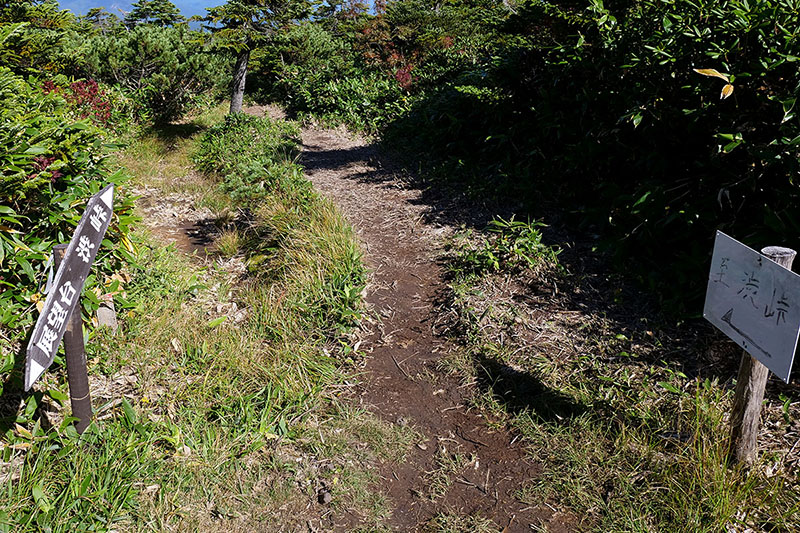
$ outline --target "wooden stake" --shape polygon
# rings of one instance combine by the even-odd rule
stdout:
[[[64,335],[64,343],[67,367],[67,372],[72,410],[72,416],[78,419],[76,423],[76,429],[79,434],[83,433],[90,423],[93,415],[89,388],[87,367],[81,319],[80,302],[78,303],[68,318],[66,331]],[[65,254],[67,245],[56,245],[54,249],[54,264],[57,271]]]
[[[769,375],[769,369],[746,352],[743,352],[739,369],[731,417],[731,434],[729,454],[729,463],[737,463],[752,464],[756,457],[757,443],[760,421],[760,414],[764,396],[766,383]],[[772,246],[761,249],[761,253],[778,264],[790,270],[796,253],[793,249]]]

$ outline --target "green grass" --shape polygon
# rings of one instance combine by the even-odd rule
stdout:
[[[788,403],[768,405],[764,412],[767,446],[754,469],[727,466],[728,418],[733,390],[708,377],[688,377],[672,357],[701,347],[677,341],[674,330],[663,330],[646,319],[623,323],[575,304],[570,298],[534,289],[558,285],[561,293],[578,294],[578,298],[594,298],[597,308],[613,311],[617,293],[591,292],[584,297],[580,277],[552,266],[553,254],[540,254],[545,265],[513,265],[476,269],[464,268],[464,258],[489,245],[456,240],[453,252],[452,303],[460,317],[454,329],[464,348],[440,362],[440,368],[476,383],[471,403],[499,425],[510,425],[517,431],[545,472],[518,489],[517,498],[532,506],[545,504],[566,513],[585,531],[738,531],[745,530],[786,531],[800,528],[800,500],[796,475],[785,461],[788,448],[779,449],[776,435],[787,434],[790,446],[796,412]],[[513,296],[523,290],[529,297],[523,300]]]
[[[324,485],[335,495],[330,509],[359,515],[366,527],[379,528],[392,509],[380,490],[375,465],[382,461],[402,461],[416,434],[412,428],[390,424],[348,406],[346,387],[355,372],[348,333],[359,317],[364,272],[354,234],[334,206],[314,193],[292,160],[279,163],[285,171],[255,203],[228,195],[225,175],[193,173],[203,179],[200,185],[168,180],[166,175],[190,162],[205,131],[201,121],[196,129],[146,132],[119,160],[143,162],[131,169],[138,183],[167,188],[196,199],[220,195],[232,207],[247,203],[251,212],[235,243],[223,246],[226,255],[236,255],[247,264],[245,277],[215,264],[205,266],[170,247],[158,246],[141,230],[134,261],[128,266],[117,305],[122,326],[116,337],[105,330],[90,330],[87,351],[97,419],[80,438],[64,416],[67,390],[63,368],[56,365],[45,378],[56,397],[34,393],[3,440],[2,459],[11,475],[0,475],[0,527],[13,531],[136,530],[297,530],[330,510],[317,503],[317,489]],[[57,427],[41,429],[41,410],[51,408]],[[242,132],[223,132],[216,148],[225,154],[227,139]],[[145,162],[162,161],[154,174]]]
[[[231,202],[229,198],[218,192],[216,182],[197,170],[192,158],[201,137],[211,126],[223,119],[226,111],[224,104],[220,104],[183,123],[146,128],[130,141],[128,147],[117,155],[117,162],[136,178],[137,185],[155,188],[164,196],[176,193],[193,196],[199,206],[209,207],[216,212],[230,206]]]

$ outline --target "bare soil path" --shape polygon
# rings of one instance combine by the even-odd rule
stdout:
[[[410,424],[424,436],[405,463],[382,467],[382,487],[395,505],[389,526],[402,532],[423,529],[437,514],[491,518],[502,532],[531,531],[531,525],[549,525],[551,531],[562,529],[549,507],[524,505],[514,494],[542,470],[529,459],[523,446],[512,433],[489,424],[481,413],[467,409],[469,392],[456,377],[448,377],[435,365],[443,354],[458,348],[435,332],[440,310],[436,304],[446,290],[442,267],[437,262],[444,239],[453,230],[420,189],[411,186],[377,147],[344,131],[304,128],[302,163],[310,180],[320,192],[337,204],[360,237],[371,274],[366,301],[377,319],[365,336],[361,349],[369,353],[359,400],[371,411],[390,422]]]

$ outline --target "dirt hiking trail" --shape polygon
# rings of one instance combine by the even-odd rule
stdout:
[[[397,531],[419,531],[438,514],[491,518],[502,532],[532,531],[531,525],[549,527],[551,531],[567,530],[546,504],[528,507],[513,495],[542,470],[528,458],[524,447],[510,431],[491,428],[482,414],[466,409],[470,392],[456,377],[449,377],[435,366],[439,358],[457,347],[435,332],[441,310],[437,304],[447,289],[438,260],[445,237],[454,231],[440,216],[431,216],[433,208],[420,189],[414,188],[379,149],[345,131],[305,127],[302,132],[303,152],[301,163],[316,188],[339,207],[360,238],[370,272],[366,301],[375,320],[365,328],[361,350],[368,354],[359,399],[363,406],[389,422],[409,424],[423,435],[404,463],[381,466],[381,487],[395,506],[389,525]],[[446,467],[450,483],[437,490],[437,473]],[[275,110],[266,109],[271,116],[281,118]]]

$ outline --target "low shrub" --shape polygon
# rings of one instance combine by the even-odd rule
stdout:
[[[406,108],[407,102],[403,87],[410,82],[410,73],[398,77],[399,69],[383,71],[368,67],[363,64],[344,40],[315,24],[301,24],[287,33],[261,63],[261,70],[256,77],[262,85],[267,84],[272,95],[285,103],[290,111],[300,115],[311,114],[327,122],[347,124],[357,129],[375,133]]]
[[[192,107],[197,98],[210,91],[222,91],[227,77],[227,65],[225,58],[205,51],[202,34],[191,31],[184,27],[165,27],[143,24],[126,31],[121,29],[110,35],[99,34],[90,38],[79,48],[85,57],[86,65],[83,70],[86,75],[109,84],[117,84],[128,92],[146,118],[163,123],[179,118]]]
[[[7,336],[22,337],[35,318],[33,310],[42,299],[45,264],[53,245],[68,242],[89,197],[109,183],[124,185],[126,178],[121,172],[111,174],[103,163],[103,154],[107,132],[85,120],[75,120],[71,109],[64,98],[52,91],[42,91],[36,79],[30,83],[7,69],[0,68],[0,216],[0,327]],[[103,283],[106,277],[118,270],[128,255],[126,250],[129,227],[133,223],[132,202],[119,190],[114,216],[102,249],[97,257],[94,272],[87,281],[86,307],[90,310],[99,303],[93,290],[105,295]],[[7,371],[14,362],[10,354],[3,354],[0,371]]]
[[[294,123],[239,113],[226,116],[224,122],[211,128],[201,136],[195,162],[200,170],[219,176],[221,189],[229,195],[235,207],[245,210],[252,218],[238,238],[247,263],[249,272],[272,285],[281,280],[281,289],[290,295],[282,305],[297,313],[297,323],[310,330],[315,329],[336,337],[343,327],[351,326],[357,317],[361,293],[364,286],[364,273],[359,252],[350,228],[332,204],[318,196],[295,160],[299,154],[299,129]],[[276,310],[264,310],[267,321],[273,321]]]
[[[239,113],[226,116],[224,122],[209,129],[201,138],[195,159],[198,168],[204,172],[216,174],[221,177],[220,187],[237,203],[248,205],[256,204],[268,195],[279,193],[284,190],[306,189],[307,181],[294,179],[296,166],[294,162],[299,155],[299,130],[294,124],[287,122],[276,122],[246,114]]]

